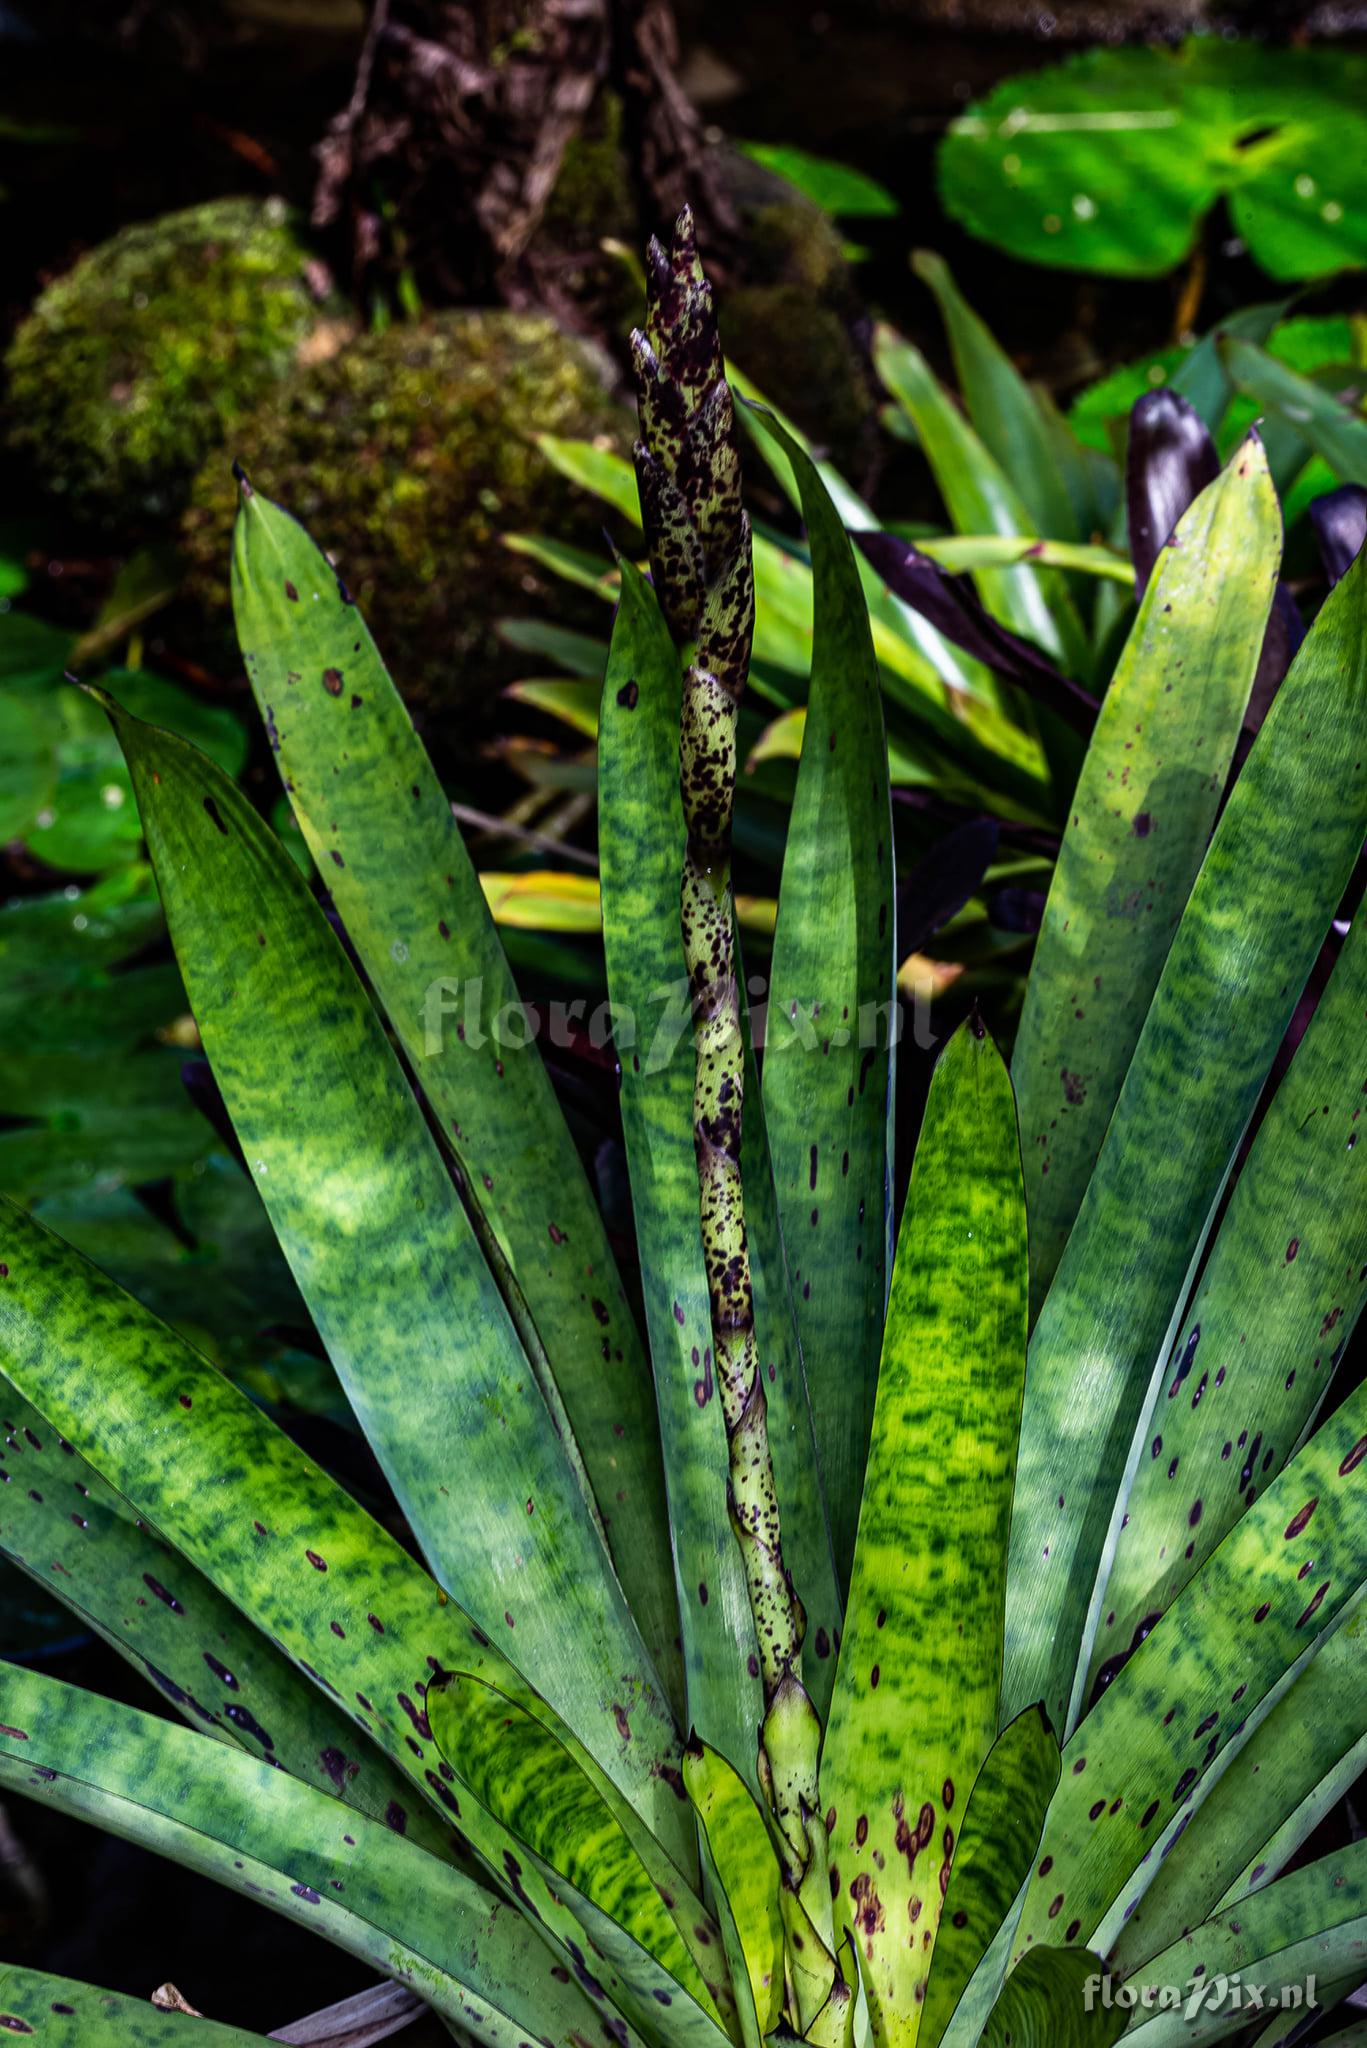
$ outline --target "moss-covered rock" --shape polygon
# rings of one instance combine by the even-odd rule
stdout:
[[[358,338],[332,359],[293,374],[238,424],[233,448],[259,488],[298,517],[335,559],[409,701],[434,711],[485,706],[518,664],[492,630],[498,617],[544,611],[545,582],[500,540],[508,531],[537,531],[592,547],[598,545],[604,510],[557,477],[528,437],[535,430],[629,444],[630,419],[606,390],[606,368],[594,350],[542,317],[508,312],[454,311]],[[195,481],[181,531],[192,564],[190,588],[212,612],[226,609],[230,534],[236,498],[222,457],[207,464]],[[550,611],[562,621],[605,625],[599,601],[557,581]]]
[[[89,253],[45,289],[19,328],[7,354],[6,428],[11,447],[32,457],[47,489],[97,523],[133,530],[176,513],[207,450],[221,445],[245,410],[333,326],[340,308],[319,298],[319,277],[282,201],[228,198],[127,228]]]

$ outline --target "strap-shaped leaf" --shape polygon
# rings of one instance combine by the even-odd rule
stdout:
[[[880,326],[875,336],[874,359],[880,379],[911,420],[956,532],[974,535],[1038,536],[1037,528],[1012,482],[939,384],[921,352],[889,328]],[[984,603],[1003,623],[1034,641],[1072,676],[1085,678],[1088,662],[1085,637],[1063,575],[1055,570],[1038,571],[1025,563],[1003,568],[980,568],[974,576]]]
[[[651,1669],[546,1398],[532,1371],[439,1152],[366,995],[303,878],[248,802],[206,759],[176,739],[115,712],[171,932],[201,1035],[266,1209],[354,1408],[435,1573],[486,1632],[516,1627],[519,1668],[581,1730],[612,1717],[612,1697],[625,1671],[652,1685]]]
[[[436,1770],[422,1698],[435,1670],[492,1669],[535,1712],[538,1704],[486,1633],[457,1607],[398,1543],[196,1352],[76,1253],[12,1204],[0,1206],[0,1371],[184,1555],[300,1668],[352,1712],[437,1810],[452,1813],[447,1789]],[[682,1869],[691,1866],[693,1833],[672,1733],[638,1668],[622,1671],[599,1711],[584,1715],[576,1732]],[[499,1643],[518,1651],[518,1613],[511,1605],[496,1625]]]
[[[596,1203],[539,1054],[525,1039],[516,987],[477,876],[431,763],[354,602],[303,528],[249,486],[244,486],[233,549],[233,601],[244,661],[297,819],[340,916],[460,1165],[467,1197],[497,1239],[544,1347],[607,1529],[610,1549],[638,1624],[662,1674],[669,1675],[677,1628],[657,1437],[644,1357]]]
[[[1057,1739],[1042,1711],[1028,1708],[1002,1731],[973,1783],[950,1870],[918,2038],[923,2048],[936,2048],[984,1958],[994,1942],[1031,1867],[1049,1802],[1059,1781],[1060,1761]]]
[[[1149,1627],[1296,1446],[1323,1399],[1367,1297],[1367,1208],[1358,1140],[1364,1106],[1360,1053],[1367,1002],[1367,919],[1355,920],[1294,1060],[1260,1126],[1144,1422],[1138,1460],[1104,1593],[1088,1688],[1107,1682],[1134,1639]]]
[[[1079,1650],[1119,1485],[1155,1362],[1163,1349],[1194,1250],[1367,830],[1367,563],[1360,562],[1331,592],[1271,708],[1225,810],[1179,926],[1056,1280],[1034,1331],[1015,1502],[1003,1714],[1039,1698],[1065,1728],[1075,1688]]]
[[[1351,1981],[1367,1969],[1367,1841],[1358,1841],[1277,1881],[1229,1914],[1216,1915],[1183,1937],[1136,1973],[1135,1988],[1182,1984],[1191,1994],[1183,2006],[1136,2014],[1129,2038],[1144,2048],[1166,2048],[1215,2041],[1239,2032],[1258,2016],[1255,1990],[1265,2011],[1276,2001],[1304,2018],[1309,1978],[1323,1990],[1336,1982]],[[1294,2006],[1286,1994],[1300,1991]]]
[[[720,2048],[726,2037],[717,1998],[733,2009],[714,1930],[644,1832],[624,1825],[587,1762],[559,1732],[528,1713],[498,1685],[470,1675],[444,1674],[427,1695],[434,1736],[462,1800],[462,1823],[473,1845],[495,1866],[501,1856],[515,1885],[520,1872],[508,1866],[503,1844],[509,1836],[534,1860],[553,1889],[563,1885],[572,1910],[589,1908],[584,1927],[615,1961],[622,1976],[614,1996],[625,2015],[649,2035],[661,2026],[658,2007],[670,2010],[667,2032],[700,2048]],[[710,1984],[699,1964],[711,1945],[714,1961]]]
[[[837,1915],[860,1948],[874,2040],[908,2044],[916,2038],[930,1957],[968,1794],[994,1741],[1001,1666],[1007,1536],[1024,1367],[1027,1277],[1025,1211],[1013,1097],[997,1050],[975,1018],[951,1038],[934,1071],[898,1244],[850,1597],[821,1769]],[[1024,1872],[1006,1873],[1012,1895]]]
[[[1032,1312],[1037,1316],[1081,1202],[1165,959],[1208,843],[1257,667],[1280,556],[1280,513],[1260,443],[1253,437],[1188,511],[1162,553],[1103,703],[1072,800],[1040,932],[1013,1056],[1030,1211]]]
[[[1177,1940],[1194,1921],[1229,1907],[1278,1876],[1324,1814],[1367,1767],[1367,1735],[1363,1728],[1362,1677],[1367,1650],[1367,1611],[1360,1607],[1341,1622],[1271,1712],[1241,1748],[1166,1853],[1147,1890],[1110,1949],[1113,1967],[1131,1975],[1136,1964]]]
[[[334,1800],[256,1759],[230,1752],[183,1727],[11,1665],[0,1665],[0,1783],[11,1791],[83,1818],[252,1898],[415,1989],[439,2012],[502,2048],[535,2034],[567,2047],[598,2019],[583,1990],[557,1976],[557,1958],[519,1914],[461,1871],[439,1867],[379,1821],[340,1812]]]
[[[683,1765],[684,1781],[699,1819],[719,1892],[718,1904],[747,2048],[769,2037],[778,2023],[783,1999],[783,1921],[780,1909],[781,1869],[763,1814],[745,1781],[719,1752],[694,1737],[685,1747]]]
[[[1367,1580],[1367,1394],[1364,1387],[1346,1401],[1244,1516],[1171,1607],[1064,1749],[1063,1771],[1017,1931],[1016,1951],[1047,1940],[1091,1939],[1103,1920],[1117,1928],[1133,1913],[1162,1858],[1149,1853],[1181,1819],[1211,1766],[1302,1658],[1308,1660]],[[1295,1512],[1312,1495],[1319,1502],[1312,1525],[1296,1528]]]
[[[1297,435],[1328,463],[1341,483],[1367,484],[1367,422],[1333,393],[1266,352],[1250,340],[1229,336],[1221,343],[1221,358],[1235,384],[1281,421],[1293,427]]]
[[[622,1072],[621,1101],[675,1550],[690,1721],[700,1734],[753,1780],[761,1706],[753,1626],[738,1546],[729,1524],[726,1440],[711,1365],[709,1304],[702,1257],[693,1133],[693,1063],[687,980],[677,912],[684,832],[678,782],[680,663],[648,584],[626,562],[602,705],[599,745],[600,852],[606,962]],[[832,1665],[840,1612],[799,1355],[786,1335],[791,1318],[778,1231],[756,1227],[751,1234],[757,1337],[765,1367],[770,1441],[784,1522],[785,1552],[807,1614],[813,1690]],[[768,1167],[759,1094],[747,1093],[743,1157],[747,1202],[763,1206]]]
[[[1098,1958],[1084,1949],[1038,1949],[1026,1955],[1009,1977],[983,2031],[980,2048],[1107,2048],[1127,2030],[1131,2016],[1126,2009],[1106,2005],[1101,1994],[1102,1969]]]
[[[1087,540],[1092,529],[1079,527],[1048,420],[1038,399],[985,323],[960,293],[947,264],[932,251],[916,250],[911,267],[934,295],[951,349],[956,379],[974,429],[997,464],[1014,480],[1035,532],[1060,540]]]
[[[812,551],[816,612],[808,709],[783,869],[768,1002],[763,1091],[773,1170],[838,1572],[848,1576],[874,1400],[890,1252],[890,1112],[895,918],[889,782],[878,675],[854,552],[810,458],[770,415],[749,415],[783,449],[798,482]]]
[[[307,1681],[192,1565],[172,1551],[105,1486],[98,1473],[11,1387],[0,1384],[0,1416],[6,1433],[0,1451],[0,1549],[122,1654],[194,1727],[284,1770],[385,1823],[446,1861],[450,1858],[450,1832],[355,1724],[339,1702]]]
[[[270,2048],[265,2038],[251,2031],[153,2007],[149,2002],[35,1970],[0,1962],[0,2033],[33,2039],[36,2048]]]

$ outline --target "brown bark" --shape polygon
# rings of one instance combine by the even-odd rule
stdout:
[[[727,240],[735,225],[706,160],[701,126],[675,79],[677,41],[669,0],[376,0],[350,99],[319,145],[314,225],[336,230],[355,285],[410,270],[424,294],[446,302],[524,302],[538,295],[526,258],[569,144],[608,82],[622,94],[625,138],[640,212],[649,226],[671,218],[690,193],[715,242]]]

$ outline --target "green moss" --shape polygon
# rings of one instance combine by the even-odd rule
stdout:
[[[843,471],[858,476],[862,470],[875,408],[865,363],[840,312],[815,300],[810,290],[799,283],[748,286],[732,292],[720,312],[720,325],[725,351],[769,399],[802,427]]]
[[[296,515],[332,555],[364,611],[404,695],[420,705],[474,707],[487,700],[517,664],[492,633],[499,616],[537,611],[541,585],[527,563],[500,545],[508,530],[539,530],[592,547],[603,513],[555,475],[527,437],[531,429],[578,436],[606,435],[626,447],[630,422],[608,397],[596,353],[543,318],[513,313],[456,311],[359,339],[329,361],[295,372],[238,425],[233,448],[260,489]],[[191,589],[211,610],[226,607],[228,550],[235,499],[223,457],[215,458],[196,479],[182,530],[192,564]],[[605,624],[597,601],[556,584],[553,610],[564,621],[580,596],[593,626]]]
[[[242,413],[285,371],[331,309],[319,307],[306,279],[307,256],[282,202],[231,198],[130,227],[95,249],[45,290],[16,334],[7,355],[7,439],[37,463],[46,488],[78,506],[83,518],[130,527],[174,513],[207,449],[221,445]]]
[[[747,219],[746,271],[752,284],[798,284],[824,302],[839,303],[851,297],[850,275],[839,232],[829,216],[800,197],[772,201],[755,209]]]

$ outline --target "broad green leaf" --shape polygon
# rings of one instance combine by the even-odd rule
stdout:
[[[348,1707],[424,1796],[449,1813],[446,1791],[423,1744],[431,1739],[420,1703],[432,1670],[507,1669],[489,1639],[387,1533],[214,1368],[104,1276],[16,1207],[0,1206],[0,1371],[144,1517],[316,1682]],[[586,1711],[575,1723],[579,1736],[681,1866],[689,1867],[691,1830],[672,1732],[637,1663],[619,1671],[599,1711]],[[508,1579],[510,1604],[494,1623],[498,1641],[521,1659],[526,1567]],[[435,1429],[436,1449],[452,1452],[451,1483],[467,1503],[479,1476],[454,1436]],[[562,1672],[572,1655],[567,1596],[557,1591],[550,1617],[559,1622]]]
[[[175,1048],[151,1046],[115,1059],[93,1060],[88,1053],[39,1052],[0,1055],[0,1098],[7,1124],[0,1132],[0,1191],[25,1201],[87,1187],[94,1180],[107,1187],[157,1181],[201,1160],[218,1145],[213,1132],[186,1095],[179,1077],[185,1054]]]
[[[168,1549],[16,1390],[0,1382],[4,1443],[0,1453],[0,1549],[113,1647],[193,1726],[342,1800],[346,1805],[377,1818],[440,1858],[449,1858],[450,1834],[424,1804],[413,1799],[402,1778],[364,1736],[358,1741],[354,1720],[333,1697],[309,1684],[191,1564]]]
[[[46,963],[53,972],[34,974],[28,999],[24,1001],[18,981],[0,993],[0,1047],[6,1057],[40,1045],[48,1055],[80,1054],[101,1064],[92,1078],[91,1093],[109,1076],[105,1064],[115,1053],[130,1053],[158,1036],[178,1043],[189,1022],[188,1005],[175,963],[159,962],[110,974],[48,953]],[[68,926],[86,898],[79,896],[66,906]],[[171,1086],[169,1108],[181,1091],[178,1080]]]
[[[669,2005],[672,2038],[718,2048],[727,2038],[716,1996],[731,2000],[722,1972],[710,1986],[699,1963],[716,1934],[697,1903],[642,1830],[633,1837],[563,1734],[525,1711],[494,1684],[457,1674],[443,1677],[427,1694],[436,1742],[462,1795],[462,1825],[472,1843],[496,1867],[502,1840],[509,1835],[535,1860],[553,1886],[564,1885],[569,1899],[594,1909],[584,1925],[591,1936],[610,1926],[613,1957],[622,1973],[623,2011],[647,2033],[658,2018],[651,2003]],[[484,1816],[495,1824],[495,1833],[485,1841]]]
[[[1078,526],[1046,420],[1038,401],[986,324],[960,294],[947,264],[932,251],[916,250],[911,267],[933,293],[949,339],[957,382],[974,429],[1001,470],[1017,481],[1017,488],[1035,532],[1060,540],[1084,540],[1090,532]]]
[[[923,2048],[936,2048],[983,1960],[1006,1921],[1020,1887],[1030,1871],[1048,1805],[1060,1778],[1059,1744],[1044,1714],[1029,1707],[1002,1731],[974,1780],[953,1858],[939,1926],[934,1945],[919,2038]]]
[[[685,1747],[683,1765],[685,1785],[698,1816],[717,1884],[718,1900],[747,2048],[770,2036],[778,2022],[783,1998],[783,1923],[779,1903],[782,1873],[768,1827],[749,1787],[720,1753],[695,1738]]]
[[[298,819],[345,926],[459,1165],[464,1187],[506,1259],[544,1350],[605,1525],[622,1586],[662,1676],[670,1678],[677,1631],[658,1450],[644,1357],[603,1225],[574,1143],[529,1030],[493,921],[537,929],[594,933],[598,924],[596,879],[580,874],[476,875],[430,761],[357,610],[304,530],[256,492],[243,494],[234,543],[233,591],[244,660]]]
[[[270,2048],[267,2041],[255,2033],[209,2020],[156,2009],[144,1999],[118,1994],[36,1970],[0,1962],[0,2031],[33,2037],[37,2048]]]
[[[173,941],[206,1049],[270,1219],[350,1400],[435,1574],[489,1634],[515,1618],[519,1667],[590,1741],[611,1739],[612,1699],[624,1672],[638,1679],[663,1741],[670,1742],[668,1714],[567,1452],[545,1389],[525,1355],[446,1168],[371,1005],[306,883],[252,807],[222,775],[182,743],[118,714],[118,730],[128,756]]]
[[[1182,260],[1191,249],[1199,220],[1220,197],[1227,197],[1236,229],[1264,270],[1281,279],[1320,277],[1363,262],[1367,248],[1367,213],[1351,171],[1362,149],[1364,62],[1349,51],[1294,49],[1201,35],[1173,50],[1153,46],[1090,50],[1022,77],[1007,78],[952,123],[938,155],[938,189],[949,212],[972,231],[1028,261],[1122,276],[1157,276]]]
[[[1015,486],[945,393],[920,351],[885,325],[875,335],[874,361],[882,382],[911,418],[954,527],[960,534],[1038,537],[1037,530]],[[1022,564],[1005,568],[978,568],[974,579],[984,604],[1003,622],[1034,641],[1073,676],[1086,676],[1087,658],[1084,635],[1065,582],[1056,570],[1040,571]]]
[[[1328,464],[1340,482],[1367,484],[1367,420],[1329,391],[1245,339],[1229,338],[1222,343],[1221,352],[1227,370],[1237,387],[1289,427]]]
[[[935,1068],[899,1236],[847,1614],[821,1768],[837,1916],[860,1948],[874,2040],[908,2045],[916,2041],[930,1958],[963,1811],[996,1735],[1012,1478],[1025,1362],[1027,1278],[1025,1210],[1014,1106],[1005,1066],[975,1018],[951,1038]],[[1007,1870],[1008,1901],[1024,1872]]]
[[[1280,559],[1280,516],[1261,447],[1255,438],[1190,507],[1160,555],[1097,720],[1071,805],[1029,979],[1013,1058],[1030,1208],[1032,1313],[1037,1317],[1085,1191],[1179,919],[1206,850],[1257,667]]]
[[[1161,1865],[1110,1951],[1114,1967],[1128,1975],[1148,1956],[1180,1939],[1195,1920],[1232,1908],[1280,1873],[1329,1808],[1347,1791],[1366,1765],[1361,1683],[1367,1644],[1367,1611],[1360,1605],[1341,1622],[1221,1775],[1162,1859]]]
[[[1088,1691],[1164,1609],[1293,1450],[1321,1404],[1367,1297],[1367,1222],[1357,1145],[1364,1102],[1359,1050],[1367,1007],[1367,920],[1357,917],[1291,1066],[1264,1115],[1142,1426],[1136,1466],[1100,1607]]]
[[[573,1981],[560,1982],[555,1957],[519,1913],[462,1871],[436,1863],[383,1823],[355,1813],[340,1816],[335,1801],[258,1759],[231,1752],[180,1726],[10,1664],[0,1668],[0,1786],[106,1829],[252,1898],[414,1989],[439,2012],[501,2048],[514,2048],[532,2034],[567,2048],[595,2021],[593,2006]]]
[[[55,793],[56,770],[46,732],[21,697],[0,694],[0,845],[25,835]]]
[[[818,207],[838,218],[863,218],[895,216],[900,210],[897,201],[885,187],[860,170],[792,146],[747,142],[740,145],[743,153],[795,187]]]
[[[1367,830],[1367,753],[1361,742],[1367,707],[1367,562],[1360,562],[1331,592],[1276,697],[1225,809],[1173,943],[1057,1277],[1034,1332],[1015,1501],[1003,1714],[1042,1697],[1051,1716],[1069,1726],[1083,1633],[1117,1492],[1155,1363],[1163,1352],[1194,1251]]]
[[[1263,2011],[1276,2003],[1305,2017],[1309,1979],[1322,1988],[1338,1980],[1359,1978],[1367,1966],[1367,1842],[1360,1840],[1289,1875],[1238,1906],[1236,1913],[1213,1916],[1145,1965],[1137,1975],[1138,1985],[1183,1985],[1191,1994],[1181,2008],[1136,2013],[1128,2038],[1143,2048],[1166,2048],[1219,2040],[1244,2029],[1257,2014],[1256,1989]]]
[[[1161,1862],[1166,1834],[1186,1825],[1186,1812],[1222,1751],[1241,1740],[1264,1701],[1274,1701],[1299,1662],[1322,1650],[1336,1618],[1355,1603],[1367,1578],[1367,1389],[1359,1389],[1327,1422],[1234,1528],[1131,1659],[1064,1748],[1063,1770],[1017,1930],[1016,1953],[1046,1941],[1092,1940],[1103,1923],[1115,1934],[1132,1915]],[[1312,1495],[1319,1502],[1311,1527],[1297,1530],[1296,1511]]]
[[[710,1356],[710,1312],[701,1247],[697,1172],[693,1141],[693,1041],[677,901],[684,839],[678,772],[680,665],[649,585],[627,564],[601,711],[599,833],[606,964],[621,1074],[621,1103],[667,1483],[683,1633],[688,1710],[693,1727],[753,1783],[761,1706],[753,1626],[740,1555],[728,1518],[728,1451]],[[776,1230],[751,1229],[757,1339],[766,1370],[769,1434],[784,1522],[786,1560],[809,1616],[808,1683],[824,1698],[840,1610],[825,1527],[800,1362],[786,1342],[787,1300],[782,1248]],[[767,1161],[755,1093],[743,1121],[743,1168],[748,1204],[761,1205]]]
[[[1127,2029],[1130,2017],[1125,2009],[1105,2006],[1100,1993],[1102,1967],[1098,1958],[1085,1949],[1055,1948],[1036,1950],[1025,1956],[1008,1978],[981,2037],[981,2048],[1109,2048]],[[1088,2003],[1088,1987],[1092,1987],[1092,2003]]]
[[[782,876],[768,1000],[763,1096],[777,1195],[837,1564],[842,1577],[848,1573],[874,1397],[889,1258],[889,1141],[894,915],[887,755],[877,673],[853,550],[809,457],[769,415],[751,414],[790,460],[801,488],[815,564],[817,608],[809,702]]]

